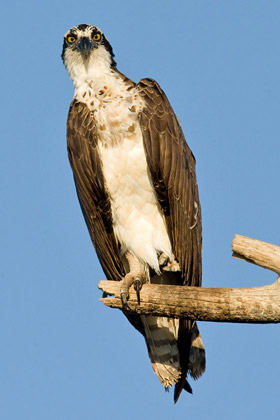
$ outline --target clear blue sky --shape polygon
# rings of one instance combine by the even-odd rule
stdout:
[[[275,282],[275,274],[231,258],[231,241],[236,233],[280,245],[279,209],[280,205],[279,181],[280,131],[279,117],[280,95],[280,63],[279,50],[280,28],[280,1],[238,0],[230,2],[213,0],[173,1],[160,0],[124,1],[20,1],[6,1],[1,7],[1,154],[0,173],[1,185],[0,348],[0,417],[4,420],[47,420],[168,419],[279,419],[280,325],[259,326],[199,323],[207,352],[207,371],[199,381],[192,383],[195,395],[184,393],[175,407],[172,400],[173,392],[166,393],[152,370],[143,339],[130,325],[120,311],[105,308],[99,301],[98,281],[104,277],[93,249],[77,200],[66,150],[66,119],[73,92],[72,84],[60,58],[63,34],[73,25],[89,22],[100,27],[113,45],[119,69],[136,82],[143,77],[152,77],[158,81],[168,96],[180,120],[189,143],[197,159],[197,171],[203,215],[203,284],[207,286],[230,287],[255,286]]]

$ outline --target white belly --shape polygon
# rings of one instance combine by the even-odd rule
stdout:
[[[99,144],[99,150],[103,165],[103,169],[105,180],[111,199],[114,232],[122,247],[122,252],[130,251],[138,258],[145,262],[159,273],[157,253],[164,252],[171,260],[172,256],[171,245],[163,218],[156,201],[155,193],[148,176],[148,172],[145,154],[142,139],[142,135],[139,124],[137,122],[135,134],[132,138],[123,137],[122,141],[112,145],[105,145]]]
[[[89,108],[93,110],[98,132],[99,140],[98,144],[100,157],[103,164],[103,171],[107,189],[110,194],[114,232],[121,245],[123,253],[129,251],[159,273],[158,254],[163,252],[172,260],[172,251],[164,220],[158,206],[154,190],[149,178],[141,131],[137,115],[144,105],[137,91],[128,87],[121,78],[111,74],[94,78],[94,82],[82,84],[76,94],[77,98],[86,103]]]

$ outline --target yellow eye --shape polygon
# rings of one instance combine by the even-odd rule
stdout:
[[[67,38],[68,43],[70,43],[70,44],[75,42],[76,40],[77,39],[73,36],[69,35]]]
[[[100,33],[95,33],[97,34],[94,34],[92,38],[93,38],[94,41],[98,41],[102,38],[101,37]]]

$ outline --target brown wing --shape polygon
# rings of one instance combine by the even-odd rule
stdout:
[[[74,177],[77,192],[79,200],[88,229],[97,254],[105,274],[108,279],[120,280],[124,273],[124,269],[120,259],[119,249],[118,244],[113,232],[110,202],[104,186],[104,182],[101,164],[97,148],[97,141],[95,121],[92,114],[86,105],[74,100],[70,107],[67,123],[67,138],[68,154]]]
[[[201,286],[201,261],[202,241],[201,214],[195,170],[195,159],[185,140],[180,124],[166,96],[157,83],[151,79],[142,79],[137,86],[139,93],[145,101],[145,106],[139,117],[142,131],[147,161],[154,187],[161,207],[164,214],[174,254],[182,270],[183,285]]]
[[[159,203],[165,217],[168,232],[172,245],[173,252],[180,265],[182,273],[182,282],[184,285],[201,286],[202,259],[201,257],[202,245],[201,213],[195,170],[195,159],[185,140],[180,124],[165,94],[154,80],[148,79],[143,79],[137,85],[139,92],[145,103],[145,107],[139,116],[148,166]],[[192,392],[191,388],[186,378],[189,367],[189,360],[193,323],[192,321],[180,320],[179,334],[177,344],[179,352],[182,372],[181,377],[175,386],[174,395],[174,402],[178,400],[182,389]]]

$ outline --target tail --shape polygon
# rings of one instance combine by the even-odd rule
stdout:
[[[181,375],[180,361],[177,344],[179,324],[179,320],[164,317],[144,316],[140,316],[144,327],[144,334],[153,369],[163,386],[167,388],[177,383]]]
[[[174,393],[174,404],[178,401],[180,394],[183,389],[192,394],[192,390],[188,382],[187,377],[188,373],[193,379],[197,379],[204,373],[206,366],[205,350],[203,344],[202,339],[197,326],[196,322],[190,321],[180,320],[181,324],[180,333],[181,331],[178,342],[178,347],[180,355],[182,373],[179,381],[176,383]]]
[[[206,363],[205,350],[200,333],[197,326],[196,322],[194,322],[192,328],[192,333],[190,353],[189,360],[189,368],[190,374],[195,380],[199,378],[204,372],[206,367]]]
[[[195,322],[163,317],[145,316],[141,316],[141,320],[144,327],[144,334],[153,369],[163,386],[167,389],[175,384],[174,401],[176,403],[183,388],[192,394],[192,390],[186,378],[188,373],[195,379],[202,375],[205,369],[205,350],[197,326]]]

